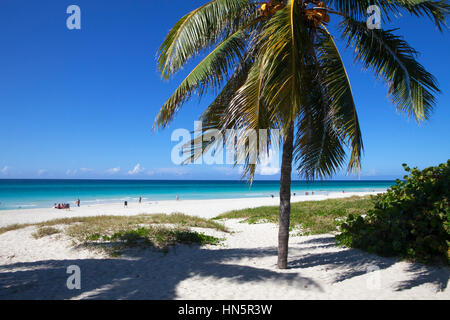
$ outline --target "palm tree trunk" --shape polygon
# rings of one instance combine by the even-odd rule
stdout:
[[[278,250],[278,269],[287,269],[288,250],[289,236],[291,200],[291,179],[292,167],[293,151],[294,129],[294,125],[292,122],[285,139],[283,149],[281,170],[280,187],[280,208],[279,227]]]

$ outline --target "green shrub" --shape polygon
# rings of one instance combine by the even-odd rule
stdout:
[[[395,185],[388,189],[387,193],[380,195],[376,198],[375,208],[368,211],[367,216],[350,215],[341,226],[342,233],[336,237],[338,244],[361,249],[384,256],[398,256],[417,261],[431,263],[442,261],[449,264],[450,229],[449,225],[450,217],[450,160],[438,166],[425,169],[421,171],[416,168],[411,170],[407,165],[403,165],[409,176],[404,177],[405,181],[397,180]]]

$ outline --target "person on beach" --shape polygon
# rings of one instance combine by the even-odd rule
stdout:
[[[80,207],[80,199],[78,199],[77,202],[77,206]]]
[[[142,197],[139,197],[139,204],[143,203],[142,202]]]
[[[128,205],[128,201],[124,201],[124,207],[127,207]]]

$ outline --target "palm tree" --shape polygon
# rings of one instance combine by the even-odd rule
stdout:
[[[202,96],[208,92],[217,92],[215,100],[206,108],[201,116],[203,136],[211,129],[219,130],[226,138],[227,129],[270,129],[281,129],[283,148],[281,169],[278,266],[281,270],[287,268],[290,214],[291,177],[293,164],[301,176],[309,180],[330,177],[346,163],[346,153],[349,152],[348,172],[360,172],[360,161],[363,145],[357,113],[349,80],[334,38],[326,28],[331,18],[339,20],[339,32],[348,46],[354,49],[356,60],[389,85],[389,94],[398,110],[420,122],[428,118],[435,104],[435,96],[439,91],[435,78],[416,61],[417,52],[392,30],[370,29],[366,26],[367,9],[372,3],[379,6],[384,21],[390,21],[395,15],[406,13],[419,17],[429,17],[442,32],[450,6],[446,1],[392,0],[268,0],[264,2],[249,0],[212,0],[180,19],[171,30],[160,47],[158,63],[163,79],[168,80],[193,57],[203,58],[163,105],[155,121],[155,127],[166,127],[185,102],[195,94]],[[220,145],[219,141],[204,139],[200,136],[192,141],[190,153],[197,156]],[[244,175],[252,181],[258,165],[248,160],[250,155],[246,154]],[[274,147],[269,137],[265,151]],[[258,152],[258,160],[266,156],[263,152]],[[240,139],[238,143],[245,144],[245,139]]]

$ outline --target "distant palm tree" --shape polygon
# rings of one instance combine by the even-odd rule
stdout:
[[[356,59],[389,84],[389,94],[397,108],[419,122],[427,119],[435,103],[435,95],[439,90],[436,80],[415,59],[417,52],[391,30],[369,29],[366,24],[367,9],[372,3],[379,6],[384,21],[388,21],[395,15],[407,13],[420,17],[430,17],[441,32],[446,25],[445,20],[450,7],[446,1],[390,0],[271,0],[264,2],[248,0],[212,0],[179,20],[167,36],[159,50],[159,67],[163,79],[169,79],[192,58],[204,54],[202,59],[162,107],[155,121],[155,127],[165,127],[172,120],[183,104],[195,94],[202,96],[210,89],[219,94],[202,114],[203,134],[212,129],[218,129],[225,137],[228,129],[271,129],[281,129],[283,145],[280,186],[280,202],[278,268],[287,268],[290,215],[291,178],[293,162],[301,175],[308,180],[330,177],[344,165],[347,147],[350,152],[348,171],[361,171],[360,159],[363,146],[357,114],[347,73],[333,37],[326,27],[332,16],[339,20],[339,31],[349,47],[354,48]],[[195,139],[191,148],[204,152],[218,146],[218,141]],[[250,161],[247,153],[244,175],[253,180],[257,166]],[[267,155],[258,152],[259,161]],[[266,151],[273,147],[268,139]]]

